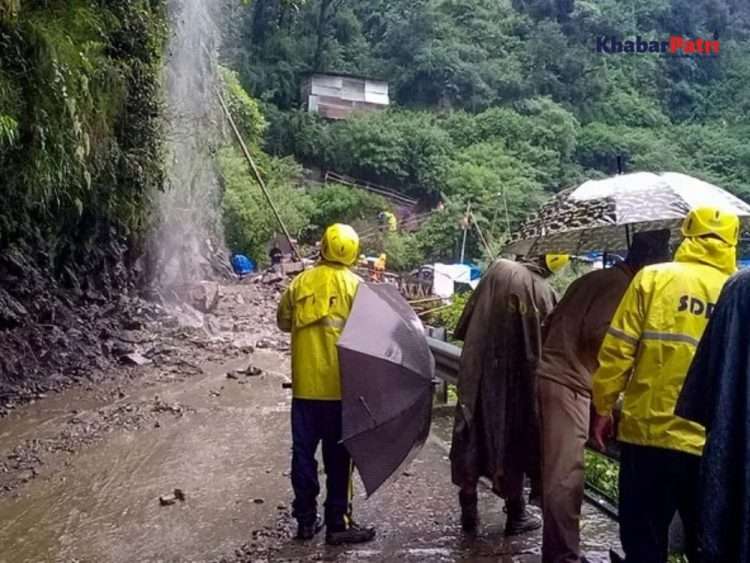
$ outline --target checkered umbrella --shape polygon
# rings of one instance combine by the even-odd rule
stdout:
[[[667,173],[657,174],[641,172],[603,179],[587,181],[579,187],[562,192],[527,220],[504,250],[515,255],[539,255],[547,253],[579,254],[588,252],[625,250],[629,245],[629,237],[636,232],[665,229],[671,229],[674,241],[679,240],[679,229],[683,219],[692,208],[712,206],[738,215],[744,221],[750,220],[750,205],[720,188],[704,181],[680,173]]]

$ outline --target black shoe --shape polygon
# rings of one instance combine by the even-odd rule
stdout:
[[[307,541],[311,540],[321,531],[323,527],[323,522],[319,515],[313,523],[298,523],[298,530],[296,538],[303,541]]]
[[[610,550],[609,553],[611,563],[625,563],[626,560],[616,552],[614,550]]]
[[[506,536],[513,536],[522,534],[542,528],[542,521],[539,517],[532,515],[526,508],[521,512],[509,513],[504,532]]]
[[[461,509],[461,523],[463,531],[468,534],[475,534],[477,531],[479,526],[478,503],[478,498],[476,494],[470,495],[459,493],[459,501]]]
[[[376,533],[374,528],[363,528],[353,523],[348,528],[337,531],[328,531],[326,535],[326,543],[333,546],[347,544],[357,544],[369,542],[375,539]]]

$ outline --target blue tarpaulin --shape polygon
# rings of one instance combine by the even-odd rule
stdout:
[[[242,276],[247,275],[253,273],[256,269],[256,264],[250,259],[246,256],[238,254],[235,254],[232,258],[232,266],[234,271],[237,275]]]

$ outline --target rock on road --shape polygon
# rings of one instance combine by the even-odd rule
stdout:
[[[18,409],[0,422],[0,563],[49,562],[74,563],[316,561],[539,562],[541,533],[510,541],[501,536],[505,517],[501,502],[485,489],[479,498],[483,529],[476,540],[465,539],[460,531],[455,487],[451,486],[447,447],[450,431],[450,412],[438,411],[430,440],[408,471],[369,500],[355,499],[355,518],[378,529],[376,542],[349,548],[328,548],[320,539],[305,545],[292,540],[289,416],[291,393],[282,387],[290,370],[287,340],[273,328],[273,292],[250,284],[222,287],[223,298],[212,321],[216,330],[201,337],[162,332],[144,340],[162,350],[149,365],[130,367],[110,383],[88,388],[72,388]],[[585,546],[595,562],[616,539],[612,524],[588,506],[584,518]],[[175,488],[184,493],[184,501],[174,497]]]

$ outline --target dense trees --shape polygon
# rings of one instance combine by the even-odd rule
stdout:
[[[675,170],[697,175],[742,195],[749,196],[747,137],[750,111],[750,5],[736,0],[635,0],[625,3],[612,0],[297,0],[256,0],[234,18],[234,42],[227,54],[249,92],[262,101],[269,123],[265,138],[265,149],[278,156],[293,155],[307,165],[329,168],[390,186],[435,203],[441,193],[451,199],[453,239],[464,205],[472,202],[477,220],[495,244],[549,193],[589,178],[617,173],[619,156],[627,170]],[[301,74],[310,71],[354,72],[388,79],[395,108],[382,114],[362,116],[342,123],[327,123],[301,111],[299,89]],[[657,54],[608,54],[595,51],[598,36],[665,41],[672,34],[721,40],[719,56],[674,57]],[[450,255],[454,249],[423,244],[429,255]]]
[[[243,79],[251,93],[289,110],[298,99],[299,72],[314,70],[349,71],[385,77],[391,82],[397,103],[404,105],[481,110],[494,105],[547,94],[573,111],[579,119],[592,120],[602,117],[592,106],[615,105],[611,99],[614,90],[640,94],[652,110],[659,109],[678,121],[692,118],[694,112],[716,111],[717,103],[705,103],[716,85],[739,70],[736,62],[747,54],[747,39],[750,28],[750,6],[737,0],[635,0],[625,3],[608,0],[399,0],[392,2],[365,0],[310,0],[292,3],[275,0],[254,0],[252,9],[237,20],[237,33],[245,47],[238,59]],[[673,33],[723,40],[721,58],[607,57],[595,52],[596,38],[601,35],[663,40]],[[734,107],[725,99],[718,104],[719,113],[736,114]]]
[[[47,252],[45,264],[56,273],[73,266],[77,258],[96,250],[112,238],[129,237],[134,242],[144,233],[149,214],[149,198],[163,185],[163,165],[159,130],[161,102],[160,75],[166,27],[164,3],[160,0],[140,0],[129,2],[6,0],[0,3],[0,173],[3,204],[0,213],[0,255],[16,241],[32,239]]]

